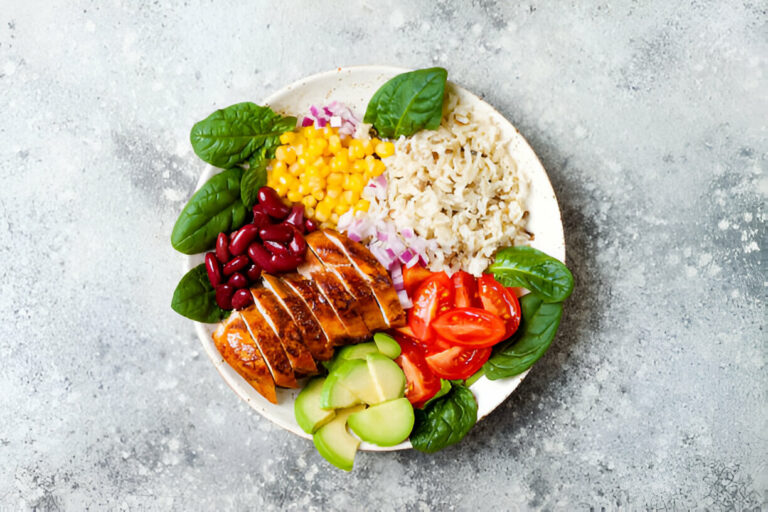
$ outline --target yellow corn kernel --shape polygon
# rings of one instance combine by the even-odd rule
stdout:
[[[328,138],[328,148],[331,153],[336,154],[342,149],[341,142],[339,136],[334,134]]]
[[[278,175],[286,172],[287,168],[286,162],[283,160],[278,159],[276,162],[275,160],[272,169],[273,173],[278,174]]]
[[[341,195],[342,191],[340,187],[334,186],[329,186],[326,190],[326,196],[331,199],[336,199]]]
[[[300,130],[303,136],[308,139],[317,137],[317,131],[318,131],[312,124],[311,126],[304,127]]]
[[[307,207],[305,210],[305,216],[310,218],[315,216],[315,209],[312,207]]]
[[[288,175],[283,174],[278,176],[277,180],[279,184],[286,187],[286,190],[289,184],[290,180],[290,176]]]
[[[325,196],[325,191],[321,188],[314,188],[312,194],[313,197],[318,201],[319,201],[323,200]]]
[[[287,192],[288,188],[287,186],[281,183],[277,183],[274,187],[272,187],[276,192],[278,196],[285,196]]]
[[[337,172],[333,172],[327,176],[327,182],[328,186],[336,186],[340,187],[344,185],[345,177],[343,174]]]
[[[290,174],[297,177],[302,173],[303,169],[298,163],[291,164],[288,170]]]
[[[350,191],[352,191],[359,195],[362,191],[365,185],[364,177],[359,174],[353,174],[349,176],[349,182],[345,187]]]
[[[375,148],[373,141],[369,139],[363,143],[363,148],[365,156],[369,156],[373,154],[374,152],[374,146]]]
[[[349,164],[348,157],[343,153],[339,153],[332,158],[330,163],[330,167],[333,171],[338,172],[349,172]]]
[[[332,170],[330,166],[328,165],[324,165],[318,170],[320,171],[320,175],[324,178],[326,178],[331,174]]]
[[[297,189],[298,193],[303,197],[308,195],[311,193],[311,189],[308,184],[305,183],[300,181],[299,185]]]
[[[368,171],[368,167],[367,163],[363,160],[357,160],[352,164],[352,168],[354,172],[359,173],[364,173]]]
[[[306,195],[301,201],[307,211],[309,210],[307,209],[314,208],[318,203],[318,202],[314,197],[310,195]]]
[[[302,194],[298,192],[298,190],[293,189],[288,191],[287,195],[287,199],[293,203],[298,202],[303,198]]]
[[[353,205],[357,202],[359,198],[359,194],[352,190],[347,190],[342,193],[341,199],[343,203],[349,205]]]
[[[285,132],[279,137],[281,144],[290,144],[294,142],[296,138],[296,133],[292,131],[288,132]]]
[[[299,144],[295,144],[291,146],[294,150],[295,156],[299,157],[305,154],[306,150],[306,144],[305,143],[301,143]]]
[[[365,153],[364,149],[363,142],[357,139],[352,139],[349,143],[349,156],[350,160],[360,159],[364,157]]]
[[[359,211],[367,212],[370,205],[369,201],[365,200],[366,199],[361,199],[355,204],[354,208],[356,212]]]
[[[314,177],[318,177],[322,176],[320,171],[317,167],[311,166],[306,169],[304,175],[310,178]]]
[[[321,222],[324,222],[328,220],[330,215],[328,211],[326,209],[322,209],[318,206],[314,214],[315,219],[316,219]]]
[[[394,154],[395,150],[393,142],[381,142],[376,145],[375,149],[375,153],[381,158],[389,157]]]
[[[333,211],[338,215],[342,215],[348,211],[351,207],[349,204],[341,203],[340,203],[335,206]]]
[[[314,195],[314,191],[325,190],[326,186],[326,180],[321,177],[313,177],[308,180],[308,184]]]
[[[369,156],[365,157],[365,162],[367,167],[367,171],[369,172],[373,172],[375,168],[375,164],[376,160],[377,159],[372,156]]]
[[[288,146],[279,146],[275,151],[275,158],[279,161],[285,161],[286,159],[286,155]]]
[[[322,136],[327,139],[331,136],[335,134],[335,129],[328,125],[326,125],[322,130]]]
[[[323,153],[323,151],[328,144],[326,140],[322,138],[311,139],[309,146],[310,150],[313,154],[319,155]]]
[[[336,224],[338,223],[340,215],[336,213],[333,213],[330,217],[330,219],[331,223]]]
[[[374,167],[373,172],[374,176],[377,176],[382,174],[386,169],[386,165],[380,160],[375,160],[374,163]]]

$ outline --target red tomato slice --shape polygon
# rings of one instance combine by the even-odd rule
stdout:
[[[439,377],[451,380],[466,379],[477,372],[489,358],[492,351],[491,347],[475,349],[457,346],[448,346],[450,347],[438,352],[431,353],[426,357],[426,361],[432,371]]]
[[[451,308],[453,304],[453,288],[450,280],[445,272],[439,272],[426,279],[418,288],[412,298],[413,306],[408,312],[408,324],[417,340],[428,343],[434,338],[434,333],[430,327],[431,322],[438,316]]]
[[[434,320],[431,325],[437,335],[454,344],[469,347],[478,348],[489,347],[505,339],[506,326],[503,320],[497,316],[483,309],[475,308],[457,308],[443,314]]]
[[[451,280],[453,284],[455,293],[454,298],[454,307],[481,307],[481,303],[477,291],[477,283],[475,277],[468,273],[463,271],[458,271],[451,276]]]
[[[520,304],[515,294],[497,282],[491,274],[485,274],[478,279],[479,294],[483,309],[496,315],[502,319],[506,325],[506,339],[516,332],[520,324],[521,312]]]
[[[410,297],[412,297],[414,292],[416,291],[420,284],[432,275],[430,271],[419,264],[416,264],[409,268],[404,265],[402,267],[402,271],[405,289]]]
[[[421,407],[441,389],[441,381],[432,371],[426,362],[424,351],[418,344],[404,336],[395,333],[396,338],[401,348],[401,355],[394,360],[402,369],[406,378],[405,397],[416,407]]]

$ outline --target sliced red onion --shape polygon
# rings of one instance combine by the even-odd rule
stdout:
[[[318,109],[315,105],[311,105],[309,108],[309,110],[312,116],[319,120],[321,115]]]
[[[331,127],[335,127],[337,128],[342,126],[342,120],[340,116],[331,116],[330,119],[330,125]]]
[[[377,239],[383,242],[387,242],[389,239],[389,234],[381,231],[378,231],[377,234]]]
[[[406,291],[405,290],[401,290],[397,292],[397,294],[401,304],[404,309],[410,309],[413,305]]]
[[[404,279],[402,271],[400,265],[395,265],[391,268],[390,273],[394,286],[397,291],[403,290],[405,287]]]
[[[413,239],[415,235],[414,231],[410,228],[403,228],[405,229],[401,230],[401,235],[402,235],[404,239],[408,240]]]
[[[311,126],[314,124],[314,120],[308,117],[304,117],[301,125],[303,127]]]
[[[321,128],[325,127],[326,125],[326,120],[322,118],[319,118],[317,121],[317,126]]]

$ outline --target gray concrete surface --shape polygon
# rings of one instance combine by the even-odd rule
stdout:
[[[464,2],[277,2],[28,2],[4,0],[0,13],[0,327],[0,510],[95,510],[766,510],[768,506],[768,428],[766,354],[768,143],[768,15],[764,1]],[[432,456],[411,452],[360,455],[352,475],[330,469],[307,442],[279,429],[244,406],[224,384],[203,353],[191,324],[169,310],[170,295],[181,274],[181,258],[169,246],[169,230],[203,167],[187,143],[191,124],[217,107],[243,100],[256,100],[307,74],[354,64],[443,65],[455,81],[484,96],[520,128],[548,168],[564,212],[569,258],[577,283],[556,342],[518,391],[459,445]]]

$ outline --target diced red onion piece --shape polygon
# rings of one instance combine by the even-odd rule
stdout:
[[[337,116],[331,116],[330,119],[330,125],[331,127],[335,127],[337,128],[342,126],[342,121],[341,117]]]
[[[404,277],[400,265],[393,265],[390,273],[394,286],[397,291],[403,290],[405,286]]]
[[[302,121],[302,127],[312,126],[314,124],[314,120],[308,117],[304,117]]]
[[[413,305],[406,291],[404,290],[399,290],[397,293],[399,299],[401,304],[404,309],[410,309]]]

